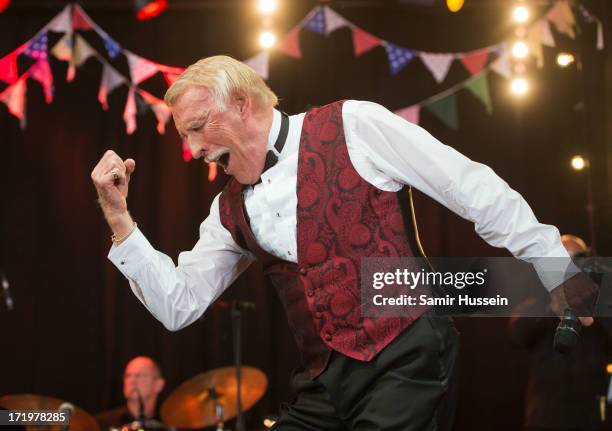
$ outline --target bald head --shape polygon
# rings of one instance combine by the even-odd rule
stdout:
[[[123,387],[126,400],[137,401],[139,394],[145,402],[155,403],[158,395],[163,389],[165,383],[159,366],[152,358],[145,356],[138,356],[129,361],[125,369],[124,376],[124,383]]]
[[[565,248],[570,256],[574,256],[578,254],[584,253],[588,253],[589,249],[584,240],[574,235],[568,234],[563,234],[561,238],[562,243]]]

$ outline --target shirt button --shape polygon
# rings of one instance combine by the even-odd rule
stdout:
[[[120,265],[124,265],[125,263],[124,259],[123,261],[122,259],[120,262]]]
[[[276,216],[280,218],[281,216],[279,212],[278,213],[277,211]]]
[[[314,290],[311,288],[310,287],[307,291],[307,295],[308,297],[312,297],[314,294]]]
[[[287,251],[287,253],[290,257],[292,255],[291,251]]]
[[[270,184],[271,184],[271,179],[267,179],[267,183]]]
[[[305,268],[300,268],[299,272],[301,273],[299,274],[306,275],[307,273],[307,269]]]

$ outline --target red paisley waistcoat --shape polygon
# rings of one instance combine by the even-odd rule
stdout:
[[[426,309],[416,309],[404,317],[363,317],[361,311],[360,263],[362,257],[390,257],[413,256],[397,194],[380,190],[364,180],[352,166],[345,141],[342,117],[342,101],[309,110],[305,115],[300,141],[297,172],[297,264],[286,261],[272,255],[259,246],[250,228],[243,201],[243,186],[232,178],[220,197],[220,215],[222,224],[231,234],[236,243],[255,254],[275,287],[283,304],[304,364],[309,370],[312,377],[316,377],[325,369],[332,349],[342,354],[361,361],[370,361],[404,329],[423,313]]]

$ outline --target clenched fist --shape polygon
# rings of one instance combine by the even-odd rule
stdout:
[[[108,149],[91,173],[91,177],[98,194],[98,199],[106,219],[111,229],[116,236],[121,238],[128,234],[133,228],[134,224],[128,212],[126,199],[128,194],[128,188],[131,174],[135,171],[135,161],[131,159],[122,160],[114,151]]]

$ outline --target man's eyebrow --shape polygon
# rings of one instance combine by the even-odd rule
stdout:
[[[206,113],[194,119],[189,120],[187,123],[189,126],[190,127],[195,123],[199,123],[207,119],[208,117],[208,113]]]

